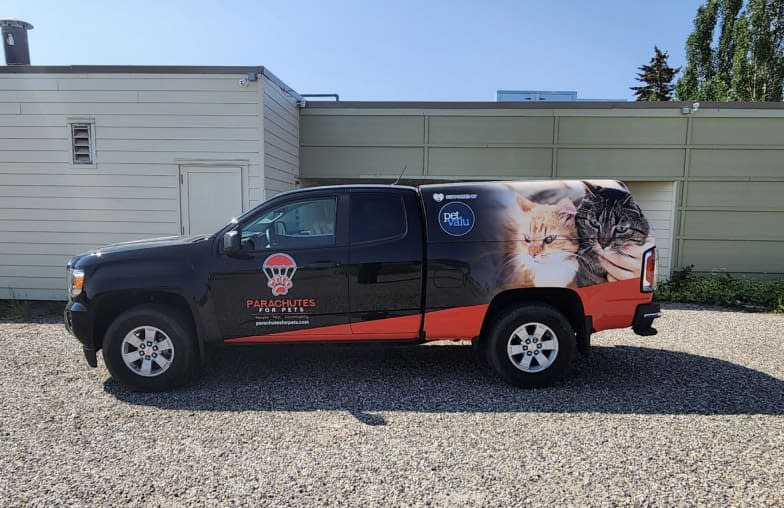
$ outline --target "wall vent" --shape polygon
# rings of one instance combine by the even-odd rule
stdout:
[[[72,123],[71,128],[73,163],[76,164],[93,164],[94,159],[93,154],[93,135],[92,124],[86,123]]]

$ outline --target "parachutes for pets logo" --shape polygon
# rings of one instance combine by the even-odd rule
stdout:
[[[272,295],[277,296],[286,295],[293,286],[293,277],[297,269],[296,263],[290,255],[282,253],[276,253],[267,257],[262,266],[262,269],[268,280],[267,286],[272,290]]]
[[[443,206],[439,212],[439,225],[444,232],[452,236],[462,236],[470,232],[474,226],[475,216],[471,207],[461,202],[451,202]]]

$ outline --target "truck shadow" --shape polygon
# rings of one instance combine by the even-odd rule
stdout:
[[[218,411],[291,411],[344,410],[368,425],[384,425],[386,420],[373,412],[397,411],[416,412],[486,412],[503,413],[526,412],[574,413],[739,415],[744,414],[784,415],[784,381],[764,373],[722,360],[673,351],[629,346],[606,347],[594,346],[590,357],[577,359],[575,370],[558,385],[545,389],[525,390],[512,388],[475,364],[470,346],[438,345],[414,347],[372,345],[354,346],[287,345],[225,350],[219,365],[208,368],[199,381],[174,393],[150,394],[127,392],[110,378],[104,383],[106,392],[127,403],[168,409]]]

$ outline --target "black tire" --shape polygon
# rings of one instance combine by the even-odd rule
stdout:
[[[518,307],[512,307],[500,313],[498,318],[488,333],[487,356],[490,364],[500,377],[514,386],[530,388],[548,386],[568,372],[574,359],[576,348],[576,337],[568,320],[557,310],[549,306],[538,304],[531,304]],[[550,329],[542,338],[548,339],[540,344],[526,344],[520,340],[520,347],[540,347],[546,342],[552,348],[551,336],[555,335],[558,350],[552,351],[540,350],[529,363],[535,369],[540,368],[537,358],[543,358],[543,363],[553,362],[538,372],[527,372],[516,366],[515,361],[523,361],[530,351],[510,356],[508,348],[513,332],[527,323],[539,323]],[[524,330],[533,333],[537,328],[534,324]],[[553,359],[548,356],[555,353]],[[543,356],[539,357],[540,352]]]
[[[162,305],[149,304],[132,308],[119,315],[112,323],[104,336],[102,349],[104,361],[113,379],[125,388],[133,391],[154,392],[168,390],[188,383],[194,375],[197,362],[194,334],[187,318],[175,308]],[[122,356],[123,340],[132,330],[143,326],[155,327],[160,330],[171,340],[173,347],[172,359],[166,370],[157,375],[146,377],[134,371],[125,362]]]

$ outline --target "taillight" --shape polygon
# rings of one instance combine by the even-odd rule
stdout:
[[[653,247],[646,251],[643,256],[643,261],[641,281],[641,292],[651,292],[655,289],[657,273],[656,252],[655,247]]]

